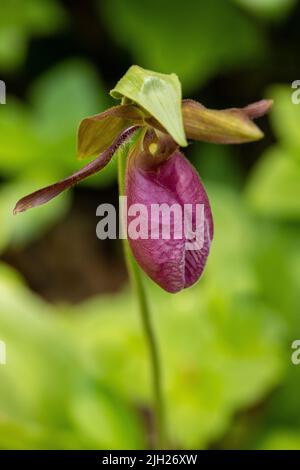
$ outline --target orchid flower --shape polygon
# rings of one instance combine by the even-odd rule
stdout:
[[[113,97],[121,100],[121,104],[110,108],[100,114],[86,118],[80,124],[78,132],[78,158],[95,157],[92,161],[71,176],[22,198],[16,205],[13,213],[18,213],[47,202],[82,180],[102,170],[117,152],[118,158],[120,193],[127,196],[129,206],[143,205],[152,218],[150,224],[158,229],[158,237],[132,237],[129,232],[130,214],[127,212],[128,242],[124,241],[126,260],[131,280],[134,286],[139,304],[144,332],[148,342],[151,363],[158,448],[169,448],[163,395],[158,346],[151,320],[150,311],[138,265],[160,286],[167,291],[175,293],[194,284],[200,277],[205,266],[213,236],[213,221],[209,200],[202,182],[195,169],[182,153],[181,148],[186,147],[190,139],[220,144],[236,144],[258,140],[264,135],[252,121],[267,112],[272,104],[271,100],[263,100],[240,109],[212,110],[193,100],[182,100],[180,83],[176,75],[155,73],[133,65],[110,93]],[[199,224],[194,207],[200,204],[203,208],[202,216],[203,238],[199,245],[194,243],[192,251],[187,248],[191,235],[185,232],[179,237],[175,236],[176,229],[182,222],[175,214],[170,229],[170,238],[165,239],[160,229],[164,229],[160,214],[153,216],[150,209],[153,204],[182,207],[188,204],[191,208],[191,226]]]
[[[22,198],[15,207],[14,213],[18,213],[47,202],[75,184],[103,169],[122,145],[130,140],[134,134],[139,134],[139,138],[132,144],[127,156],[125,190],[129,205],[142,202],[147,207],[154,203],[163,204],[204,204],[204,238],[202,246],[194,250],[186,250],[186,238],[184,233],[179,240],[171,236],[168,241],[160,237],[156,239],[133,239],[128,237],[131,250],[138,263],[147,274],[166,291],[177,292],[195,283],[201,275],[205,266],[213,236],[213,220],[208,197],[202,182],[196,171],[179,149],[188,145],[187,140],[196,140],[220,144],[236,144],[262,139],[263,133],[252,121],[267,112],[273,102],[269,100],[263,100],[240,109],[212,110],[191,99],[181,100],[181,85],[176,75],[166,75],[145,70],[137,66],[132,66],[110,93],[114,98],[121,99],[122,103],[94,116],[85,118],[80,124],[78,132],[78,158],[97,157],[71,176]],[[160,227],[162,222],[156,221]]]

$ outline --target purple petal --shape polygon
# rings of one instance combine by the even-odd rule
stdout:
[[[149,221],[159,227],[159,239],[153,239],[153,233],[149,223],[147,239],[133,239],[128,235],[130,247],[136,259],[145,272],[158,284],[168,292],[177,292],[195,283],[201,275],[205,266],[213,236],[213,221],[208,198],[203,185],[197,172],[190,163],[179,151],[175,151],[168,160],[161,164],[156,169],[146,170],[139,166],[138,157],[133,161],[128,161],[126,179],[126,190],[128,209],[133,204],[142,204],[146,206]],[[197,249],[186,249],[187,236],[182,228],[182,236],[177,240],[174,235],[176,227],[183,223],[182,216],[171,218],[170,239],[163,239],[162,232],[163,225],[161,217],[151,221],[151,207],[155,204],[165,203],[170,206],[177,204],[183,209],[185,204],[192,204],[192,215],[193,227],[195,223],[195,208],[197,204],[202,204],[204,208],[204,221],[203,244]],[[135,217],[129,215],[127,220],[128,228]]]
[[[46,203],[67,189],[79,182],[103,169],[109,162],[119,146],[127,139],[131,136],[134,131],[139,127],[134,125],[126,130],[116,138],[112,145],[97,158],[72,175],[58,182],[38,190],[24,197],[18,201],[14,209],[14,214],[26,211],[26,210]]]
[[[273,100],[270,100],[264,99],[246,106],[241,110],[251,119],[255,119],[264,116],[269,111],[273,104]]]

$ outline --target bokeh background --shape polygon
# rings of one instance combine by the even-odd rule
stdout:
[[[0,77],[7,85],[7,105],[0,105],[0,252],[0,340],[7,342],[7,365],[0,365],[0,448],[7,449],[129,449],[150,447],[154,433],[148,355],[135,301],[129,288],[120,242],[96,240],[96,207],[102,202],[117,202],[116,161],[101,173],[45,206],[13,218],[12,209],[18,198],[73,171],[81,165],[75,158],[76,130],[79,120],[113,104],[107,93],[132,63],[161,72],[176,72],[182,82],[184,97],[194,98],[211,108],[242,106],[264,97],[275,99],[271,114],[258,122],[266,134],[264,141],[238,146],[218,146],[199,143],[191,144],[186,152],[200,173],[209,193],[215,219],[215,238],[205,274],[195,287],[176,295],[167,294],[146,279],[161,355],[169,432],[173,448],[246,449],[300,449],[300,368],[291,363],[291,342],[300,338],[300,107],[291,103],[291,82],[300,78],[300,4],[295,0],[125,0],[0,0]]]

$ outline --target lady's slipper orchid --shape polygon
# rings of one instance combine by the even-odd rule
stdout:
[[[151,223],[148,236],[135,239],[129,234],[128,238],[131,249],[138,263],[153,280],[168,292],[177,292],[195,283],[199,278],[204,268],[213,236],[213,221],[209,202],[204,187],[196,170],[177,148],[173,152],[172,143],[160,154],[159,144],[154,156],[147,150],[129,153],[126,174],[126,191],[128,207],[133,207],[137,202],[146,208],[148,217]],[[188,234],[184,232],[183,221],[185,207],[192,207],[191,220],[191,226],[200,225],[201,220],[196,220],[196,209],[197,205],[204,208],[203,215],[203,240],[194,240],[194,232],[188,239]],[[166,207],[165,211],[169,217],[164,218],[162,209],[153,215],[152,209],[155,205],[160,208]],[[164,227],[170,232],[164,237]],[[178,238],[175,234],[179,228],[181,229]],[[130,223],[130,215],[126,224]],[[191,248],[186,244],[191,243]]]
[[[251,120],[265,114],[273,103],[268,100],[263,100],[241,109],[211,110],[192,100],[181,100],[181,85],[176,75],[158,74],[133,65],[111,93],[113,97],[122,99],[122,104],[111,108],[98,115],[86,118],[81,122],[78,133],[78,158],[98,157],[73,175],[21,199],[14,208],[14,214],[47,202],[78,182],[99,171],[106,166],[121,145],[132,141],[133,134],[138,136],[134,143],[130,144],[127,159],[125,190],[128,200],[128,206],[143,203],[150,215],[150,206],[154,204],[167,204],[169,208],[176,204],[183,208],[186,204],[192,206],[191,221],[193,226],[198,223],[194,207],[198,204],[203,206],[203,242],[192,249],[187,249],[188,235],[183,232],[179,238],[175,236],[176,228],[183,222],[174,216],[169,240],[162,237],[163,222],[158,214],[154,221],[152,216],[151,224],[158,229],[158,237],[132,238],[128,232],[129,245],[138,263],[149,276],[166,291],[177,292],[195,283],[202,274],[208,256],[213,235],[213,221],[208,198],[203,185],[195,169],[178,149],[187,145],[187,139],[191,139],[223,144],[248,142],[260,139],[264,135]],[[130,214],[126,226],[130,224]]]

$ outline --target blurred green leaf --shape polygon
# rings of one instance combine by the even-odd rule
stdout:
[[[127,409],[123,405],[118,398],[113,396],[109,390],[96,388],[91,384],[86,383],[74,393],[74,397],[71,402],[71,412],[74,424],[79,431],[84,434],[86,440],[90,442],[91,448],[96,447],[101,443],[101,447],[105,449],[135,449],[140,448],[144,445],[141,427],[138,426],[138,421],[133,419],[133,414]]]
[[[24,61],[26,54],[28,42],[31,36],[50,33],[57,30],[66,20],[65,13],[59,4],[54,0],[1,0],[0,33],[0,69],[9,70],[19,65]]]
[[[66,171],[74,170],[74,165],[80,166],[75,160],[76,152],[76,130],[80,120],[87,115],[96,113],[106,105],[105,93],[92,68],[84,62],[78,61],[69,61],[59,65],[49,71],[33,85],[30,94],[32,104],[29,110],[26,106],[8,98],[8,105],[0,107],[0,131],[3,136],[0,143],[0,170],[6,175],[20,173],[37,165],[54,170],[64,176]]]
[[[196,2],[192,0],[186,0],[183,5],[180,0],[172,0],[144,2],[137,0],[129,0],[125,3],[121,0],[111,0],[104,2],[99,2],[99,6],[115,39],[132,54],[132,61],[146,68],[164,73],[176,72],[183,85],[184,94],[198,87],[221,70],[248,64],[250,60],[256,59],[263,54],[264,46],[264,39],[252,21],[230,2],[225,2],[221,0],[212,0],[208,2]]]
[[[228,185],[231,187],[236,188],[241,185],[241,168],[237,165],[231,147],[226,145],[218,145],[203,143],[199,143],[192,146],[192,152],[191,159],[193,164],[199,173],[203,181],[215,182]]]
[[[7,364],[1,366],[0,399],[0,429],[7,430],[5,438],[0,437],[0,448],[77,448],[138,448],[142,446],[143,433],[134,412],[127,408],[118,393],[113,393],[110,388],[103,385],[92,371],[88,358],[75,338],[55,313],[54,309],[39,299],[27,290],[20,279],[6,266],[0,265],[0,324],[1,340],[6,342],[7,350]]]
[[[299,305],[298,293],[300,288],[300,251],[299,228],[296,224],[283,224],[278,221],[275,223],[269,220],[268,223],[260,218],[256,221],[255,228],[256,234],[259,241],[256,245],[252,258],[254,263],[254,269],[262,299],[280,315],[285,324],[285,334],[293,337],[295,331],[300,328]]]
[[[260,17],[268,19],[275,20],[285,19],[297,2],[297,0],[235,0],[236,3],[250,12]]]
[[[0,413],[0,433],[1,437],[0,444],[0,449],[5,450],[19,450],[23,449],[27,450],[32,449],[38,450],[39,449],[72,449],[76,450],[82,446],[80,439],[70,433],[62,431],[58,428],[47,426],[43,426],[39,425],[35,422],[22,421],[21,419],[14,420]]]
[[[29,242],[37,239],[43,235],[51,226],[65,216],[70,206],[71,199],[70,193],[66,193],[59,199],[55,200],[43,208],[39,208],[27,212],[20,217],[13,215],[13,209],[16,202],[20,196],[30,192],[32,188],[33,175],[35,177],[34,181],[39,181],[41,185],[46,185],[49,180],[50,175],[49,171],[47,172],[36,171],[35,173],[31,172],[27,178],[25,173],[22,179],[15,179],[12,183],[8,183],[2,186],[0,190],[0,216],[3,223],[0,233],[0,252],[5,249],[9,244],[19,248]]]
[[[232,292],[243,294],[243,293],[256,294],[258,291],[258,285],[252,263],[253,252],[256,248],[256,234],[252,219],[246,207],[241,203],[239,193],[230,190],[224,185],[210,184],[207,189],[210,197],[215,224],[215,231],[213,244],[206,270],[208,276],[210,274],[210,281],[214,287],[216,293],[220,288],[224,294]]]
[[[33,114],[38,131],[41,133],[42,137],[50,141],[54,139],[65,139],[69,134],[74,138],[78,126],[81,119],[106,107],[108,101],[105,95],[104,87],[97,76],[95,70],[87,63],[77,60],[69,60],[58,65],[36,81],[33,86],[30,95],[30,99],[33,109]]]
[[[259,444],[259,449],[268,450],[300,450],[300,431],[295,431],[288,429],[275,429],[265,436],[263,440]]]
[[[275,132],[283,146],[291,151],[289,155],[297,158],[300,162],[300,137],[299,133],[300,123],[300,105],[294,104],[292,101],[292,95],[296,90],[284,85],[275,85],[268,90],[268,95],[274,99],[274,105],[270,114],[271,122]]]
[[[278,85],[270,88],[268,93],[274,100],[274,106],[271,111],[271,121],[275,132],[279,139],[279,144],[267,149],[254,167],[251,173],[246,186],[246,197],[249,204],[259,215],[273,218],[289,220],[298,220],[300,215],[300,141],[299,137],[300,117],[300,107],[292,102],[292,88],[282,85]]]
[[[9,177],[22,172],[35,163],[40,157],[41,148],[42,144],[34,129],[34,125],[31,113],[24,105],[13,98],[9,98],[9,104],[0,107],[0,132],[1,136],[0,145],[0,170],[3,177]]]
[[[248,182],[246,190],[246,196],[250,205],[255,211],[261,215],[271,217],[296,220],[300,219],[300,164],[289,156],[289,152],[279,146],[268,149],[256,165]]]

